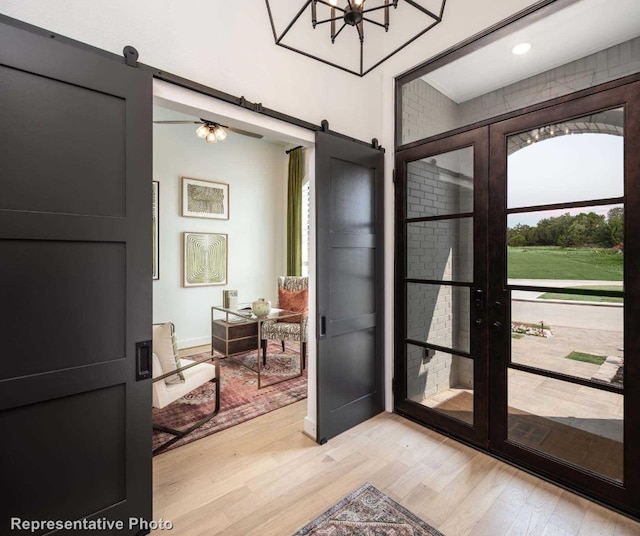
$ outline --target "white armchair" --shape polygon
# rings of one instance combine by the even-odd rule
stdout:
[[[220,408],[220,372],[219,359],[213,356],[196,361],[178,357],[173,324],[167,323],[154,325],[153,333],[152,378],[153,389],[152,400],[153,407],[160,409],[165,407],[181,398],[190,392],[208,382],[215,383],[215,408],[213,412],[183,430],[177,430],[153,423],[153,429],[175,436],[152,451],[154,455],[165,449],[183,437],[192,432],[216,416]]]

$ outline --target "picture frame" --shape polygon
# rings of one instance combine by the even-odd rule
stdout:
[[[183,287],[227,285],[228,247],[228,234],[217,233],[183,232]]]
[[[186,217],[194,217],[227,220],[229,219],[229,185],[225,183],[182,177],[182,215]]]
[[[160,185],[159,181],[152,181],[152,280],[159,280],[159,200],[159,189]]]

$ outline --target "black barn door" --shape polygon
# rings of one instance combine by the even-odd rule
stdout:
[[[384,407],[383,254],[383,151],[319,131],[316,137],[317,282],[318,351],[317,356],[318,394],[317,439],[321,443],[383,411]]]
[[[128,518],[151,518],[151,382],[136,382],[136,343],[151,339],[151,77],[109,56],[67,44],[64,39],[25,30],[0,17],[0,304],[2,347],[0,351],[0,472],[5,491],[0,502],[0,534],[12,533],[10,519],[94,522],[123,521],[123,530],[64,530],[60,533],[138,534],[139,526]],[[46,534],[62,527],[57,525],[34,530],[29,533]]]

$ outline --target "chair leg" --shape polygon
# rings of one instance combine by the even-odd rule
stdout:
[[[209,421],[218,414],[220,407],[220,390],[219,369],[218,367],[217,376],[210,381],[216,385],[215,400],[216,402],[214,411],[202,419],[193,424],[189,427],[182,431],[153,424],[153,429],[166,433],[171,434],[175,436],[152,451],[152,455],[155,455],[161,452],[185,436],[189,434]]]
[[[283,339],[281,342],[282,348],[283,353],[285,350],[285,342]]]
[[[304,342],[302,344],[302,366],[304,370],[306,367],[306,358],[307,344],[308,343]]]

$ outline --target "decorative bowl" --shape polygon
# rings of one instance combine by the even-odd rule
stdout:
[[[266,316],[270,313],[271,309],[271,302],[266,300],[263,298],[259,298],[252,303],[252,312],[258,317],[262,317]]]

